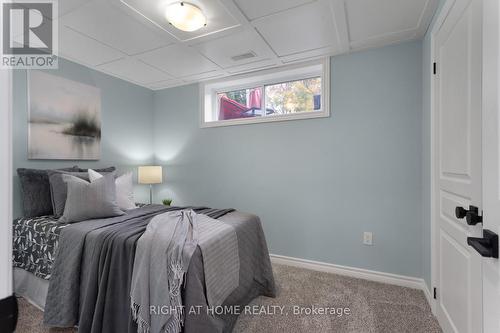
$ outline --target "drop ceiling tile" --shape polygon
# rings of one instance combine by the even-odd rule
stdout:
[[[149,83],[172,79],[171,76],[159,70],[132,58],[128,58],[116,61],[97,66],[97,69],[102,70],[111,74],[139,84],[149,84]]]
[[[57,1],[57,9],[56,16],[53,17],[61,17],[88,3],[93,0],[65,0],[63,1]],[[27,8],[23,3],[20,3],[21,6]]]
[[[241,65],[275,57],[274,53],[258,34],[256,33],[254,29],[248,29],[239,33],[207,42],[199,44],[195,46],[202,54],[220,66],[224,68]],[[250,52],[256,55],[254,57],[236,61],[231,57]]]
[[[92,0],[64,0],[62,1],[58,1],[58,16],[60,17],[67,14],[72,11],[87,3],[91,1]]]
[[[261,60],[263,61],[259,61],[238,66],[235,66],[227,69],[228,72],[232,74],[242,73],[245,72],[254,71],[267,68],[277,66],[279,61],[275,60]]]
[[[59,30],[59,53],[63,56],[85,64],[94,66],[115,60],[117,60],[125,56],[124,54],[118,51],[70,29],[70,28],[62,26]]]
[[[330,5],[325,1],[319,1],[298,7],[251,22],[279,56],[284,56],[292,54],[330,46],[338,44],[338,40],[336,30]]]
[[[352,50],[359,51],[366,49],[377,48],[397,43],[415,39],[416,37],[416,30],[410,30],[394,33],[393,33],[375,38],[368,39],[350,42],[350,47]]]
[[[136,20],[111,4],[104,1],[92,1],[61,18],[61,24],[66,25],[74,30],[97,40],[129,55],[137,54],[170,44],[175,40],[169,34],[152,25],[148,26]]]
[[[222,31],[238,27],[240,23],[224,5],[218,0],[190,0],[189,3],[197,6],[202,10],[207,19],[207,25],[196,31],[192,32],[186,32],[178,29],[169,24],[165,17],[165,11],[168,5],[180,1],[178,0],[148,1],[140,0],[121,0],[123,5],[145,17],[152,22],[168,32],[177,39],[181,41],[185,41],[216,33]]]
[[[421,19],[429,0],[380,0],[376,1],[370,0],[345,0],[345,7],[349,31],[349,35],[351,42],[355,42],[397,33],[400,33],[405,31],[418,29]]]
[[[64,1],[59,1],[53,2],[57,4],[55,15],[54,17],[61,17],[78,8],[93,0],[62,0]],[[33,1],[27,1],[26,0],[27,4],[20,2],[19,4],[21,7],[28,8],[28,4]]]
[[[180,45],[173,45],[142,54],[138,57],[144,62],[162,70],[176,77],[180,77],[203,73],[219,69],[219,67],[198,53],[195,49]]]
[[[190,76],[186,76],[182,78],[185,81],[201,81],[215,78],[220,77],[224,75],[224,72],[220,71],[210,71],[210,72],[192,75]]]
[[[261,17],[280,12],[300,5],[312,2],[313,0],[251,0],[253,1],[245,0],[234,0],[238,6],[243,12],[248,19],[251,20]]]
[[[335,47],[325,47],[327,48],[322,48],[304,52],[298,53],[284,57],[280,57],[280,60],[285,63],[297,62],[298,61],[310,60],[327,56],[332,56],[340,53],[339,49]]]
[[[169,88],[186,84],[186,82],[182,80],[176,79],[171,79],[173,80],[168,80],[156,82],[151,83],[146,85],[149,89],[156,90],[165,89]]]

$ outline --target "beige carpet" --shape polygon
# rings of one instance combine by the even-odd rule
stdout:
[[[257,312],[268,308],[276,314],[241,315],[233,332],[327,332],[386,333],[393,332],[424,333],[442,332],[421,291],[346,277],[279,265],[273,265],[278,288],[278,297],[274,299],[259,297],[250,304],[258,307],[247,308]],[[20,318],[17,332],[22,333],[60,332],[68,333],[77,330],[45,329],[42,324],[42,312],[20,298]],[[308,313],[313,305],[322,308],[329,307],[323,311],[344,311],[342,316],[330,314],[316,314]],[[294,315],[294,311],[302,311],[302,314]],[[271,306],[264,308],[258,306]]]

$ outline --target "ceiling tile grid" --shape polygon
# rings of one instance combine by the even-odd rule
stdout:
[[[248,28],[245,30],[231,35],[207,42],[195,45],[194,47],[207,58],[211,60],[222,68],[226,68],[243,65],[249,63],[277,57],[268,45],[253,28]],[[253,54],[253,57],[240,60],[234,60],[233,57],[244,54],[249,54]]]
[[[246,0],[235,0],[235,2],[249,20],[254,20],[262,17],[281,12],[305,4],[313,2],[315,0],[276,0],[272,1],[264,0],[254,0],[250,1]]]
[[[208,20],[207,26],[195,32],[182,32],[169,24],[164,17],[165,6],[179,0],[66,0],[59,5],[60,55],[72,61],[154,90],[238,74],[317,58],[345,53],[420,38],[424,35],[437,7],[437,0],[210,0],[187,0],[202,9]]]
[[[182,45],[172,45],[144,53],[138,56],[139,59],[144,62],[160,69],[178,78],[191,75],[213,71],[219,69],[217,65],[203,56],[193,48]]]
[[[159,81],[172,79],[172,76],[160,70],[133,58],[126,58],[120,60],[111,62],[97,66],[97,69],[101,70],[109,74],[115,75],[124,79],[140,85],[145,85]]]
[[[59,28],[59,54],[70,59],[77,59],[87,65],[91,66],[95,66],[116,60],[119,60],[126,56],[124,53],[110,47],[94,39],[88,37],[65,26]]]
[[[277,54],[280,57],[334,45],[338,44],[335,31],[334,19],[331,10],[330,4],[326,1],[316,1],[252,21],[252,24]]]

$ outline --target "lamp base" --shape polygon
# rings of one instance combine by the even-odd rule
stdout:
[[[150,185],[150,204],[154,203],[153,202],[153,189],[152,191],[153,187],[151,183]]]

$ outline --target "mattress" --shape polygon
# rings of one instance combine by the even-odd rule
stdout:
[[[42,279],[49,280],[51,275],[51,271],[59,241],[59,236],[61,232],[68,224],[61,223],[52,216],[40,216],[42,217],[20,218],[13,221],[13,266],[19,268],[23,269]]]

